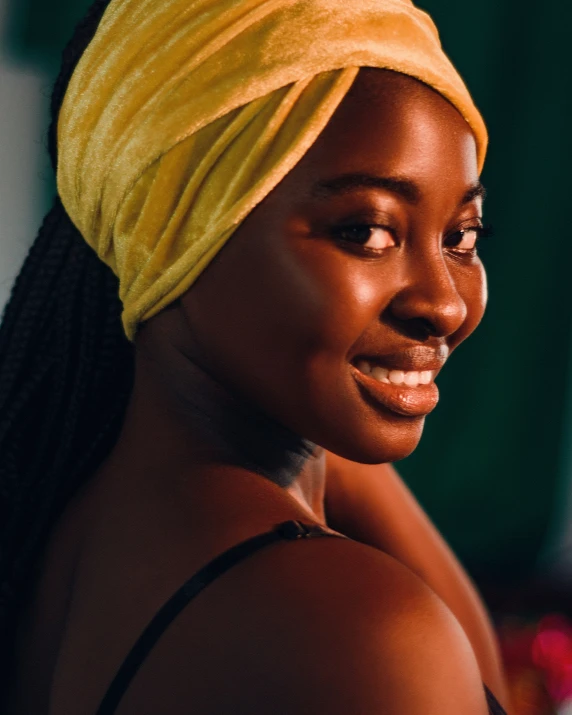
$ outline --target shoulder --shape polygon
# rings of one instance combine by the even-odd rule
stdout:
[[[231,639],[232,660],[240,659],[239,687],[230,695],[234,713],[291,714],[298,712],[322,712],[331,715],[354,713],[394,715],[486,715],[487,707],[476,660],[464,632],[442,601],[414,574],[386,554],[349,540],[322,538],[281,545],[257,562],[253,560],[248,570],[258,571],[260,578],[244,573],[257,587],[241,605],[240,626]]]

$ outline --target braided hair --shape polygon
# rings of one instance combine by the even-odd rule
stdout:
[[[72,495],[96,469],[117,441],[133,382],[134,362],[133,348],[124,335],[120,319],[121,310],[117,279],[83,240],[57,197],[39,232],[14,285],[0,327],[0,700],[5,694],[13,662],[15,623],[36,576],[45,538]],[[52,94],[49,150],[54,170],[57,164],[57,117],[70,79],[76,65],[93,36],[110,0],[97,0],[77,28],[62,57],[62,67]]]

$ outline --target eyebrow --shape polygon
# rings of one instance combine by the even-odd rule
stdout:
[[[480,198],[484,201],[486,197],[487,193],[486,189],[479,180],[475,185],[470,188],[465,194],[461,203],[463,205],[469,203],[475,199]]]
[[[352,173],[319,182],[313,186],[311,193],[313,197],[320,198],[349,193],[356,190],[367,188],[373,188],[388,191],[401,197],[410,204],[418,204],[421,198],[421,191],[416,183],[408,179],[397,177],[384,177],[360,173]],[[461,201],[462,206],[478,198],[485,199],[486,190],[482,183],[479,181],[466,191]]]

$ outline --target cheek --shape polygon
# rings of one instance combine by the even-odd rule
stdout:
[[[356,342],[378,317],[380,296],[380,270],[343,253],[336,245],[317,239],[298,239],[275,241],[262,237],[257,241],[229,244],[228,248],[182,300],[204,367],[229,388],[235,390],[302,434],[312,434],[316,427],[336,415],[341,424],[345,422],[342,418],[355,400],[347,362],[348,355]]]
[[[256,242],[250,235],[243,241],[233,239],[182,300],[196,342],[211,367],[218,366],[226,374],[235,373],[237,379],[251,381],[265,375],[286,378],[307,373],[318,357],[339,363],[371,319],[371,309],[375,293],[375,285],[372,279],[365,276],[336,247],[325,242],[312,240],[274,241],[264,233]]]
[[[304,335],[307,357],[322,363],[344,361],[354,344],[379,316],[380,290],[380,279],[379,270],[373,270],[353,256],[344,254],[335,244],[308,241],[297,248],[294,254],[291,272],[296,275],[295,286],[298,304],[301,298],[303,305],[300,309],[305,314],[301,325],[296,326],[299,335]],[[293,294],[289,299],[295,301]]]

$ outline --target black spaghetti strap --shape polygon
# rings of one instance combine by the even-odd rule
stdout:
[[[330,536],[344,538],[342,534],[335,533],[316,525],[306,525],[298,521],[287,521],[277,526],[271,531],[255,536],[232,547],[208,563],[184,584],[164,605],[153,618],[134,645],[116,674],[95,715],[112,715],[140,667],[156,643],[168,627],[192,599],[217,578],[241,561],[264,547],[281,540],[294,540],[316,536]]]
[[[485,684],[484,686],[487,702],[489,709],[489,715],[507,715],[506,711],[502,707],[495,697]]]

